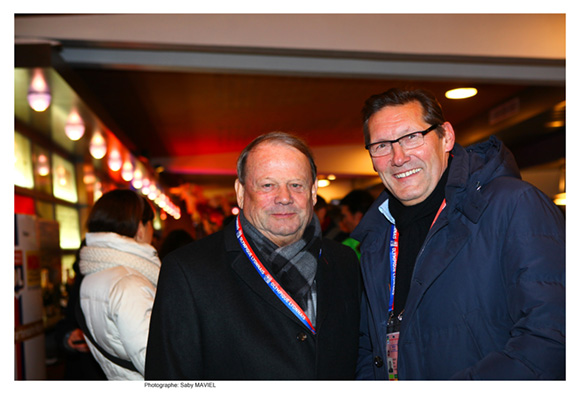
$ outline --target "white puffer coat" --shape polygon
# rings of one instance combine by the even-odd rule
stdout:
[[[91,352],[99,363],[109,380],[143,380],[147,341],[151,311],[155,295],[160,266],[160,261],[153,246],[138,242],[131,238],[114,233],[86,233],[86,246],[80,250],[80,270],[84,276],[80,291],[80,302],[89,330],[101,347],[111,354],[125,360],[130,360],[140,373],[128,370],[111,362],[98,351],[87,339]]]

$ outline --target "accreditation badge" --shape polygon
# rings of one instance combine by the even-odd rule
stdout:
[[[399,315],[395,317],[392,311],[389,312],[389,316],[387,324],[387,341],[386,346],[387,360],[387,364],[389,380],[398,381],[398,345],[403,314],[404,310],[399,313]]]
[[[389,380],[393,380],[394,381],[398,380],[397,364],[398,354],[398,348],[399,332],[393,332],[387,334],[387,349],[386,347],[387,355],[387,363]]]

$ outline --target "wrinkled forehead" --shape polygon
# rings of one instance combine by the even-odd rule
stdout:
[[[378,111],[369,118],[369,131],[373,136],[380,135],[384,135],[395,136],[422,129],[425,124],[423,110],[422,106],[416,102],[412,102],[405,104],[385,107]]]
[[[304,170],[309,177],[310,169],[308,157],[298,149],[290,145],[278,142],[272,142],[268,141],[260,144],[250,151],[247,158],[246,168],[248,172],[275,167],[280,167],[295,171],[298,169]]]
[[[246,176],[250,175],[250,172],[256,171],[268,167],[275,163],[287,167],[288,170],[304,172],[302,176],[311,182],[314,182],[316,175],[315,169],[308,156],[298,148],[280,141],[264,141],[253,148],[248,154],[246,161],[245,169],[247,173]]]

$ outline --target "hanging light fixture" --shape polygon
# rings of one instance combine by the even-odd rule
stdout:
[[[149,187],[149,191],[148,195],[147,195],[150,200],[155,200],[159,193],[159,191],[157,187],[154,183],[151,183]]]
[[[149,179],[147,178],[143,178],[142,182],[141,193],[145,195],[147,195],[149,194],[151,189],[150,188],[151,183]]]
[[[86,185],[91,185],[95,183],[96,179],[93,167],[91,164],[84,164],[83,169],[84,173],[83,178],[83,183]]]
[[[128,160],[123,163],[121,175],[123,179],[124,180],[128,182],[132,180],[133,178],[133,166],[130,160]]]
[[[44,75],[41,69],[34,69],[33,75],[30,86],[28,92],[27,99],[30,106],[33,110],[38,112],[42,112],[46,110],[50,104],[51,100],[51,96],[49,88],[44,77]]]
[[[118,149],[114,148],[110,151],[108,159],[108,165],[111,170],[115,172],[120,170],[123,164],[121,155]]]
[[[37,158],[37,171],[38,175],[42,176],[46,176],[49,174],[50,170],[48,159],[48,157],[44,154],[39,154]]]
[[[83,136],[85,131],[85,127],[84,123],[82,119],[76,110],[72,110],[68,117],[67,121],[65,125],[65,132],[67,136],[70,140],[75,141],[79,140]]]
[[[102,159],[105,155],[107,151],[107,145],[105,140],[103,136],[99,130],[96,130],[93,135],[90,142],[89,149],[90,153],[92,157],[98,160]]]
[[[143,174],[140,168],[136,167],[133,173],[132,186],[136,189],[141,189],[143,185]]]

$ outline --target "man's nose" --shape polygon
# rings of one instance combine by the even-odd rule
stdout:
[[[278,193],[276,197],[276,203],[284,204],[288,204],[292,203],[292,195],[288,187],[289,186],[283,186],[279,188]]]
[[[392,156],[391,160],[394,165],[397,166],[402,166],[409,158],[406,153],[405,149],[397,142],[392,144]]]

